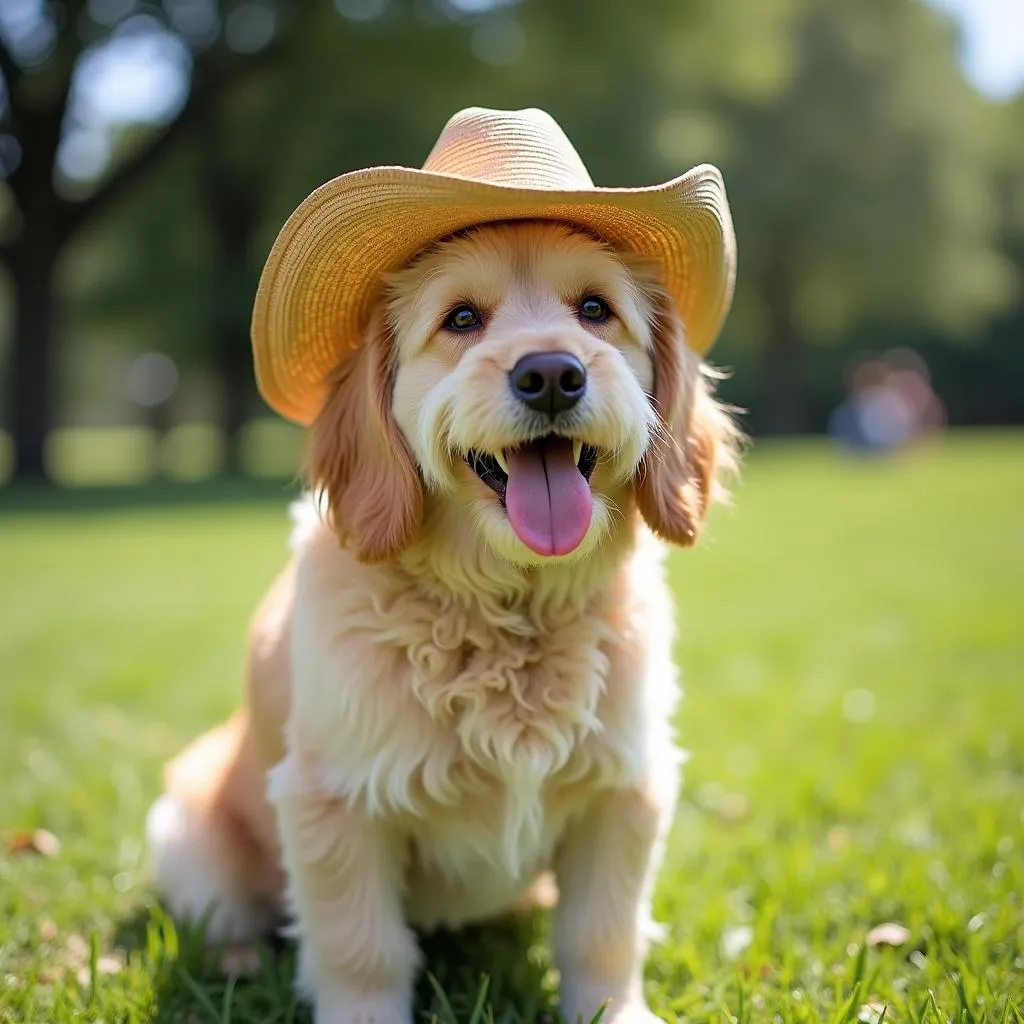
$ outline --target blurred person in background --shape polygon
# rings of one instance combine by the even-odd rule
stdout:
[[[932,435],[946,425],[946,416],[943,404],[932,388],[930,374],[924,360],[915,352],[905,347],[888,352],[880,358],[872,356],[858,360],[848,375],[847,398],[833,413],[829,422],[829,434],[843,447],[871,452],[889,452],[904,448],[914,442]]]

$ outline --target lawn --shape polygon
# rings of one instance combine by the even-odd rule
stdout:
[[[887,1021],[1024,1022],[1024,434],[955,435],[938,447],[892,461],[842,459],[819,444],[764,445],[752,454],[733,509],[718,511],[700,549],[673,556],[686,691],[679,727],[692,759],[655,905],[667,935],[649,956],[646,985],[652,1006],[668,1021],[879,1021]],[[190,935],[177,933],[152,901],[141,840],[145,811],[160,786],[160,762],[233,706],[239,689],[243,629],[254,602],[285,556],[285,489],[265,485],[258,491],[194,492],[197,500],[85,501],[63,506],[14,491],[0,497],[0,970],[0,1021],[302,1022],[310,1019],[290,993],[291,950],[267,949],[255,980],[227,980]],[[419,1005],[426,1020],[517,1024],[542,1019],[554,1004],[543,918],[432,940]],[[16,851],[17,831],[40,828],[60,839],[55,856]],[[892,922],[884,943],[869,932]],[[474,1016],[483,975],[490,986]]]

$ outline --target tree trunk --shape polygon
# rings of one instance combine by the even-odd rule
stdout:
[[[46,482],[48,478],[45,462],[45,443],[52,424],[53,397],[52,390],[52,367],[54,356],[55,303],[54,281],[59,245],[51,244],[46,235],[26,233],[23,243],[13,252],[10,263],[14,287],[14,341],[11,386],[12,428],[14,447],[14,476],[17,481]]]
[[[242,475],[241,432],[251,413],[255,390],[252,367],[249,328],[253,284],[250,280],[249,254],[258,216],[258,203],[247,180],[233,172],[224,128],[217,108],[211,106],[200,119],[200,186],[214,249],[213,272],[210,279],[209,304],[215,367],[219,379],[221,400],[220,421],[224,437],[223,471],[230,475]]]
[[[220,323],[216,340],[218,348],[217,358],[223,406],[221,420],[224,432],[224,453],[223,472],[231,476],[242,476],[244,471],[241,447],[241,432],[249,418],[251,407],[250,401],[253,390],[249,336],[244,321],[235,320],[231,323]]]
[[[794,309],[794,293],[788,275],[781,265],[777,265],[766,277],[764,295],[768,333],[764,362],[766,404],[764,426],[767,433],[789,435],[805,432],[808,423],[804,382],[804,347],[795,322]]]

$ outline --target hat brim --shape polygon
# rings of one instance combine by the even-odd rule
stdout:
[[[319,187],[295,210],[278,235],[261,275],[252,316],[252,341],[257,382],[264,399],[281,415],[301,425],[312,423],[323,404],[325,380],[344,352],[361,344],[381,273],[403,267],[426,245],[462,230],[490,222],[520,219],[551,219],[578,225],[619,248],[658,260],[666,288],[678,306],[692,350],[704,356],[716,339],[731,303],[735,274],[735,238],[721,174],[711,165],[701,165],[662,185],[640,188],[599,188],[571,191],[510,187],[404,167],[379,167],[347,173]]]

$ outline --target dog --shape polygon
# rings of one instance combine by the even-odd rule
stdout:
[[[299,944],[298,985],[314,1003],[317,1024],[412,1024],[412,988],[420,961],[416,932],[486,920],[531,903],[552,876],[557,890],[552,943],[565,1019],[589,1021],[604,1005],[606,1024],[654,1024],[641,990],[652,893],[677,796],[681,758],[672,733],[678,686],[672,654],[674,611],[661,560],[667,544],[691,546],[736,459],[739,434],[727,410],[714,398],[708,368],[686,343],[684,323],[656,263],[560,220],[528,218],[473,226],[427,245],[406,265],[382,275],[360,344],[330,371],[310,434],[307,495],[296,511],[292,558],[257,609],[249,631],[245,703],[228,722],[201,737],[167,766],[166,789],[147,819],[155,883],[176,916],[203,921],[212,940],[242,940],[264,932],[286,911]]]
[[[216,938],[246,938],[271,926],[288,882],[302,943],[302,986],[316,998],[320,1020],[405,1022],[418,955],[411,927],[455,926],[509,910],[544,872],[554,867],[560,894],[554,936],[566,1017],[588,1019],[608,999],[621,1010],[610,1021],[645,1021],[640,985],[650,892],[676,797],[679,756],[669,730],[676,702],[671,603],[654,534],[683,546],[696,540],[722,470],[732,466],[737,432],[678,337],[682,328],[651,269],[569,227],[531,223],[480,228],[435,246],[390,279],[365,348],[333,381],[331,395],[313,430],[310,475],[330,522],[311,503],[300,511],[293,558],[252,620],[246,709],[182,753],[168,769],[168,792],[150,814],[157,883],[178,915],[195,918],[213,909],[209,927]],[[534,493],[546,468],[550,500]]]

